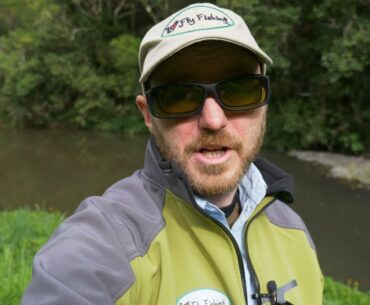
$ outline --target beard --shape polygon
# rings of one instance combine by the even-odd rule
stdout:
[[[200,134],[186,145],[184,151],[180,151],[176,146],[171,143],[171,139],[165,137],[157,125],[157,122],[153,121],[152,135],[157,146],[164,159],[173,161],[180,167],[185,174],[190,185],[193,191],[203,197],[210,197],[228,193],[234,190],[246,172],[258,153],[262,145],[266,127],[265,114],[259,127],[253,128],[248,135],[250,139],[240,139],[223,130],[216,131],[202,130]],[[211,146],[226,147],[233,150],[237,154],[237,158],[226,163],[210,165],[204,164],[195,167],[189,161],[194,152],[199,152],[205,147]]]

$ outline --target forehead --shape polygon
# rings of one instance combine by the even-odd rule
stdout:
[[[162,63],[155,69],[150,78],[150,86],[154,87],[167,84],[183,82],[212,82],[226,78],[243,74],[252,73],[260,73],[260,65],[256,58],[251,52],[244,48],[233,44],[223,42],[211,41],[213,42],[198,43],[188,47],[180,51]]]

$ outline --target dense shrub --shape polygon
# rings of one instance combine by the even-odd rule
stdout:
[[[123,119],[129,115],[133,105],[132,100],[139,90],[137,81],[138,69],[136,63],[139,43],[139,39],[132,35],[123,33],[112,38],[105,39],[97,37],[97,33],[90,28],[77,27],[67,9],[50,1],[45,1],[45,5],[35,9],[25,6],[24,10],[29,10],[29,14],[33,17],[31,21],[27,21],[4,34],[1,40],[0,61],[1,80],[0,101],[1,114],[14,126],[38,126],[69,125],[87,128],[112,129],[122,129],[127,127],[127,122]]]

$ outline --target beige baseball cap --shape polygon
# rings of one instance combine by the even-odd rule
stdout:
[[[139,53],[139,63],[141,74],[139,82],[143,84],[158,65],[177,52],[192,44],[207,40],[218,40],[232,43],[244,47],[253,53],[262,64],[264,73],[266,69],[266,64],[272,64],[272,60],[264,51],[260,49],[257,43],[243,19],[231,10],[225,9],[209,3],[196,3],[188,6],[155,25],[146,33],[141,43]]]

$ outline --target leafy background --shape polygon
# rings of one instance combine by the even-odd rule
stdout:
[[[192,1],[148,0],[0,0],[0,128],[78,128],[138,132],[145,130],[134,104],[135,96],[139,93],[137,55],[141,38],[152,25]],[[270,104],[266,145],[282,151],[294,148],[325,150],[369,156],[370,150],[368,131],[370,127],[370,112],[367,86],[369,82],[370,50],[370,5],[368,0],[349,0],[345,2],[337,0],[308,1],[288,0],[219,0],[210,2],[233,9],[243,16],[263,49],[273,58],[274,64],[268,71],[272,81],[272,99]]]

